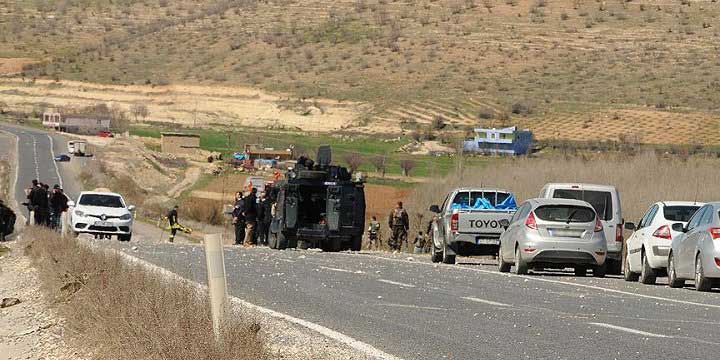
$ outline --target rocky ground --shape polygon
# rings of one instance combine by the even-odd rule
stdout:
[[[36,269],[32,266],[29,258],[23,255],[23,243],[15,241],[0,243],[0,297],[6,305],[16,301],[7,299],[19,299],[18,304],[0,309],[0,360],[21,359],[83,359],[87,357],[64,341],[64,331],[63,322],[53,309],[52,300],[47,298],[40,290],[40,281]]]

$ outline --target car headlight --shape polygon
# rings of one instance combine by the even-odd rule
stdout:
[[[129,214],[125,214],[119,217],[120,220],[130,220],[132,219],[132,215],[128,213]]]
[[[75,215],[82,217],[86,214],[80,210],[75,210]]]

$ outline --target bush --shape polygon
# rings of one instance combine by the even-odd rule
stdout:
[[[520,102],[517,102],[511,105],[511,113],[525,116],[529,115],[533,112],[534,108],[534,104],[528,101],[524,101]]]

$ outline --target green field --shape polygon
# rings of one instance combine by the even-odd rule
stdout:
[[[376,172],[375,168],[368,160],[373,157],[387,155],[386,174],[391,175],[399,175],[403,173],[399,162],[404,159],[409,159],[415,162],[416,166],[410,173],[411,176],[418,177],[442,176],[450,172],[456,164],[455,157],[419,156],[403,154],[396,152],[400,147],[407,144],[408,140],[392,141],[359,135],[339,137],[325,134],[299,134],[295,133],[246,130],[242,132],[235,130],[190,129],[185,132],[200,135],[200,144],[202,149],[219,152],[226,158],[237,152],[242,151],[244,144],[261,144],[266,147],[285,148],[294,145],[299,151],[313,157],[317,147],[324,144],[332,146],[334,162],[343,165],[347,165],[345,158],[348,154],[355,153],[365,160],[359,170],[365,172]],[[146,137],[159,138],[164,129],[159,127],[150,128],[139,126],[133,126],[130,131],[131,135]],[[488,161],[480,158],[467,158],[463,160],[470,166],[480,165]]]

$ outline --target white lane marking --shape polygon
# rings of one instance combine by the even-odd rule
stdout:
[[[670,338],[673,336],[670,336],[659,334],[647,332],[640,330],[629,328],[624,327],[610,324],[593,322],[590,322],[587,324],[602,327],[619,331],[647,337],[666,338]]]
[[[524,278],[530,280],[567,285],[583,288],[597,290],[605,292],[625,295],[656,300],[687,305],[710,308],[720,309],[720,305],[708,304],[682,300],[650,295],[640,294],[619,290],[584,284],[548,279],[524,275],[518,275],[487,270],[456,266],[454,267],[443,267],[446,269],[455,269],[467,271],[472,271],[495,275],[499,276]],[[433,264],[415,261],[409,261],[401,259],[394,259],[368,254],[367,256],[383,260],[428,266],[433,266]],[[341,255],[352,256],[358,256],[353,254],[337,253]]]
[[[324,266],[319,266],[320,268],[331,271],[340,272],[357,274],[361,274],[365,272],[359,271],[354,271],[345,269],[328,267]]]
[[[462,299],[480,303],[496,306],[505,307],[510,307],[511,305],[503,303],[488,300],[472,297],[462,297]]]
[[[401,360],[401,358],[395,356],[384,352],[367,343],[361,341],[339,332],[309,321],[278,312],[271,309],[256,305],[236,297],[230,296],[231,302],[238,304],[268,315],[272,317],[280,319],[305,327],[331,339],[344,344],[374,359],[385,360]],[[155,271],[164,276],[193,286],[203,291],[208,291],[207,286],[190,280],[168,270],[131,255],[119,250],[103,249],[116,253],[129,262],[138,264],[150,270]],[[85,243],[94,248],[101,248],[97,245],[86,241]]]
[[[52,162],[55,168],[55,171],[61,188],[64,188],[63,183],[62,176],[61,178],[57,164],[55,160],[54,143],[54,141],[52,137],[48,134],[47,135],[48,139],[49,137],[50,143],[50,149],[52,157]]]
[[[35,171],[36,175],[35,179],[40,180],[39,169],[38,157],[37,148],[37,140],[35,136],[32,136],[33,140],[34,161],[35,165]]]
[[[419,306],[415,305],[405,304],[381,303],[376,305],[380,306],[393,307],[402,308],[406,308],[424,310],[446,311],[449,309],[435,307]]]
[[[415,287],[415,285],[399,282],[394,281],[390,280],[382,279],[378,279],[379,282],[381,282],[393,285],[397,285],[397,286],[413,288]]]

